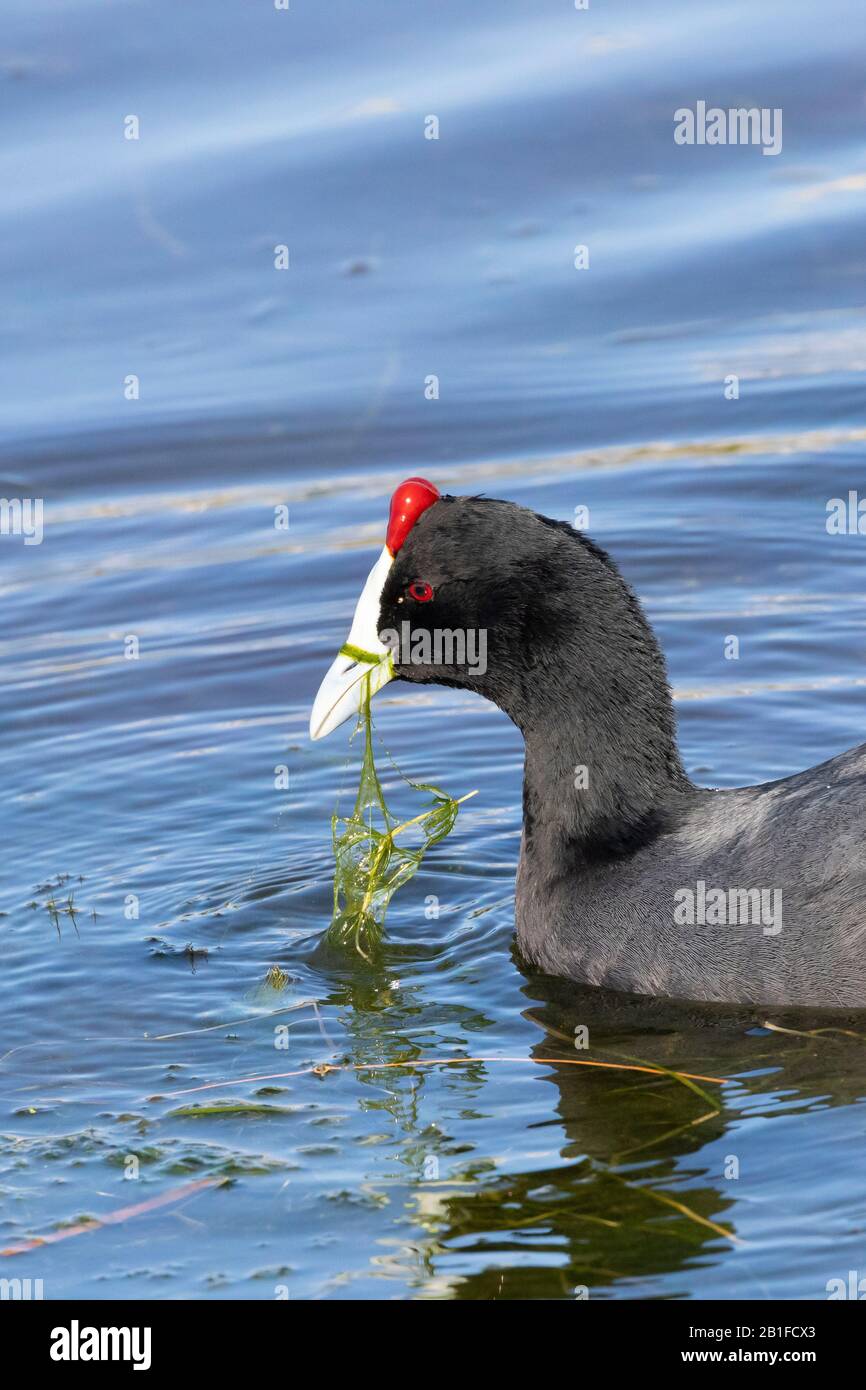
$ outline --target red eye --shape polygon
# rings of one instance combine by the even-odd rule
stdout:
[[[428,602],[432,600],[434,595],[433,590],[429,583],[419,580],[415,580],[409,586],[408,592],[411,598],[419,602]]]

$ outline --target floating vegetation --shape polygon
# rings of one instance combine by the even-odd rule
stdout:
[[[72,882],[72,876],[64,873],[37,886],[36,892],[41,897],[32,899],[25,904],[28,909],[37,910],[44,908],[59,939],[62,939],[61,919],[65,917],[71,922],[76,934],[80,936],[77,919],[84,909],[76,904],[74,897],[74,889],[67,886]],[[78,875],[76,880],[79,884],[84,882],[84,876]],[[96,914],[92,911],[91,916],[95,920]]]
[[[0,1249],[0,1256],[6,1257],[26,1253],[46,1245],[55,1243],[61,1240],[97,1230],[109,1225],[119,1224],[156,1209],[190,1197],[208,1188],[228,1185],[231,1180],[212,1177],[204,1177],[164,1192],[132,1206],[118,1209],[99,1217],[88,1214],[58,1223],[54,1230]]]
[[[283,970],[280,966],[275,964],[270,967],[266,974],[264,983],[266,987],[276,991],[282,991],[287,985],[291,978],[287,972]]]
[[[151,946],[150,955],[156,959],[175,958],[181,958],[189,962],[190,970],[193,975],[197,973],[197,963],[201,960],[207,962],[210,956],[210,947],[198,947],[189,941],[181,947],[160,937],[149,937],[146,942]]]
[[[590,1068],[644,1073],[679,1082],[686,1080],[707,1082],[720,1085],[730,1084],[731,1078],[671,1070],[655,1063],[629,1063],[554,1056],[529,1056],[487,1054],[476,1056],[456,1056],[437,1058],[414,1057],[396,1061],[361,1063],[333,1063],[325,1062],[285,1072],[252,1075],[211,1082],[165,1093],[170,1097],[178,1097],[210,1090],[308,1075],[324,1076],[346,1071],[359,1073],[398,1069],[409,1070],[442,1066],[454,1066],[486,1064],[526,1064]],[[189,1106],[197,1114],[202,1113],[203,1107]],[[219,1102],[217,1108],[222,1112],[227,1102]],[[713,1100],[713,1115],[719,1112]]]
[[[335,862],[333,917],[324,939],[330,944],[352,948],[368,960],[383,937],[386,910],[395,891],[415,874],[427,850],[452,832],[460,804],[475,795],[475,791],[455,800],[436,786],[405,781],[417,792],[432,796],[430,808],[400,823],[387,807],[374,764],[370,707],[370,675],[364,677],[358,729],[364,729],[364,749],[359,787],[352,815],[344,818],[335,814],[331,821]],[[413,830],[416,847],[397,843],[397,837]]]
[[[171,1118],[199,1119],[204,1118],[256,1118],[292,1114],[293,1108],[262,1102],[224,1102],[220,1101],[209,1105],[192,1104],[179,1107],[169,1112]]]

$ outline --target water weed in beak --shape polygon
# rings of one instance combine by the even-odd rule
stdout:
[[[415,792],[428,794],[434,799],[428,809],[400,823],[388,809],[374,764],[370,707],[371,681],[369,674],[363,678],[357,730],[364,729],[364,747],[359,786],[354,808],[349,817],[332,816],[332,830],[335,864],[333,917],[325,936],[326,944],[353,949],[368,961],[383,938],[385,914],[394,892],[415,874],[428,848],[447,836],[455,824],[459,806],[476,792],[454,799],[432,784],[419,784],[403,779]]]

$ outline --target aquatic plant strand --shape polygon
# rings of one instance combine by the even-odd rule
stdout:
[[[333,916],[325,937],[329,943],[352,948],[368,961],[383,936],[386,910],[395,891],[415,874],[428,848],[446,837],[454,826],[460,804],[476,794],[472,792],[456,800],[431,784],[418,784],[404,778],[415,791],[432,795],[433,803],[427,810],[401,823],[391,814],[386,804],[374,763],[370,708],[371,686],[369,672],[363,679],[358,728],[364,729],[364,748],[358,793],[351,816],[343,818],[335,814],[331,820],[335,865]],[[412,848],[395,840],[412,828],[422,841]]]

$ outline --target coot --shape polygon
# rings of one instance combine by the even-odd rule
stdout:
[[[482,497],[442,495],[424,479],[409,479],[393,496],[386,546],[365,585],[346,644],[323,680],[311,716],[311,737],[321,738],[359,709],[362,677],[369,672],[374,692],[392,678],[472,689],[506,712],[524,736],[523,834],[517,875],[516,930],[522,956],[544,971],[597,986],[677,999],[782,1005],[866,1007],[866,851],[862,842],[866,797],[866,744],[804,772],[763,785],[724,790],[697,787],[686,776],[677,747],[674,712],[662,652],[636,597],[610,557],[582,532],[511,503]]]

